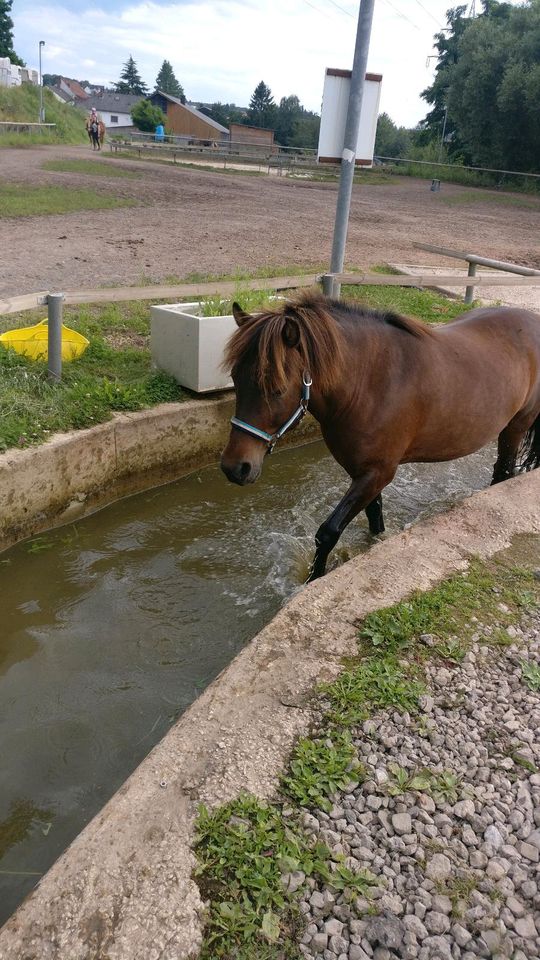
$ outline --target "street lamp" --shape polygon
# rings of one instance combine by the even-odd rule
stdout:
[[[41,63],[41,59],[42,47],[45,45],[45,41],[39,40],[39,73],[40,95],[39,122],[41,123],[44,122],[43,95],[42,67]]]

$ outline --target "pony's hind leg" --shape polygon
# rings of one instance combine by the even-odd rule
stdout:
[[[369,524],[370,533],[375,536],[385,532],[385,528],[382,505],[382,496],[380,493],[371,503],[366,506],[365,511]]]
[[[498,439],[498,455],[494,466],[491,484],[493,485],[515,476],[518,455],[524,439],[535,423],[535,412],[525,414],[521,410],[500,433]]]

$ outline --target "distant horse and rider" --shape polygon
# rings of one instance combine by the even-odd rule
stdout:
[[[106,128],[104,122],[98,118],[95,108],[93,108],[90,115],[86,120],[85,125],[88,136],[94,150],[100,150],[104,143]]]
[[[432,326],[390,311],[381,311],[308,293],[274,311],[248,315],[235,303],[232,310],[239,328],[228,343],[224,365],[231,371],[236,393],[236,412],[220,464],[228,479],[240,485],[252,484],[260,475],[264,460],[281,436],[298,423],[308,409],[318,421],[329,451],[350,476],[351,487],[316,533],[316,549],[309,580],[324,575],[328,555],[346,527],[361,510],[365,510],[372,535],[384,532],[381,491],[391,481],[400,463],[446,461],[466,456],[498,437],[498,452],[491,483],[498,483],[520,472],[540,467],[540,315],[521,308],[489,307],[472,310],[446,325]]]

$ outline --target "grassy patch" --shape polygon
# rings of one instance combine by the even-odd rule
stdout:
[[[532,691],[536,692],[540,691],[540,665],[532,661],[522,661],[521,666],[522,678],[524,682]]]
[[[109,419],[113,411],[142,409],[162,402],[185,399],[187,395],[169,375],[152,370],[148,345],[149,325],[149,307],[141,302],[127,303],[64,309],[64,323],[89,337],[90,346],[80,359],[64,365],[62,383],[54,384],[48,381],[45,363],[33,362],[10,350],[0,347],[0,451],[16,446],[23,447],[43,441],[52,432],[90,426]],[[31,319],[28,314],[10,316],[0,320],[0,330],[29,325],[44,316],[43,310],[34,312]]]
[[[218,295],[202,298],[202,307],[201,312],[202,316],[224,316],[232,314],[232,304],[235,300],[247,313],[254,312],[262,312],[276,308],[275,295],[268,291],[258,291],[243,289],[240,285],[238,289],[231,297],[222,298]]]
[[[362,722],[375,710],[389,707],[414,713],[418,708],[419,698],[425,690],[425,685],[416,676],[417,672],[414,668],[401,666],[393,656],[365,658],[352,667],[345,669],[333,683],[324,687],[323,691],[330,703],[328,719],[331,723],[346,727]]]
[[[31,146],[36,144],[53,143],[75,144],[87,141],[83,113],[69,105],[60,103],[48,89],[43,88],[43,102],[45,114],[45,121],[56,125],[53,131],[49,129],[34,133],[0,133],[0,146]],[[0,120],[23,123],[38,122],[40,94],[39,88],[31,84],[23,84],[18,87],[0,87]]]
[[[461,301],[453,300],[432,290],[422,290],[410,287],[382,286],[357,286],[343,285],[342,290],[343,298],[365,304],[370,307],[385,310],[393,310],[401,314],[410,315],[429,323],[436,323],[447,322],[462,314],[475,305],[468,306]],[[390,268],[378,268],[375,272],[396,273]]]
[[[71,159],[47,160],[42,166],[44,170],[65,173],[76,173],[93,176],[119,177],[134,178],[138,176],[137,172],[115,165],[103,163],[99,160]]]
[[[454,642],[456,633],[460,635],[460,649],[457,659],[461,658],[462,644],[468,642],[478,626],[472,617],[479,617],[483,624],[502,630],[519,618],[524,608],[531,604],[540,602],[540,585],[531,571],[525,568],[506,565],[503,556],[486,562],[472,561],[466,575],[458,575],[443,582],[427,593],[417,592],[408,600],[368,615],[359,634],[370,650],[374,648],[393,654],[416,644],[422,634],[430,633],[439,639],[441,655],[447,656],[453,649],[456,660],[456,648],[448,647],[450,641]],[[496,631],[493,638],[497,641]]]
[[[98,193],[92,189],[72,189],[57,185],[35,186],[24,184],[5,183],[0,185],[0,217],[13,217],[63,214],[81,210],[109,209],[136,205],[136,200],[118,197],[110,194]]]
[[[364,772],[356,757],[356,752],[349,733],[345,732],[333,732],[326,737],[316,738],[302,738],[296,746],[290,765],[290,773],[283,779],[282,786],[285,793],[295,802],[301,806],[329,810],[331,806],[330,797],[347,786],[350,782],[362,780]]]
[[[470,191],[446,195],[441,195],[441,200],[444,204],[454,206],[464,206],[469,204],[486,203],[495,205],[499,207],[513,207],[538,210],[540,209],[540,200],[533,197],[522,196],[517,194],[512,194],[502,193],[498,194],[485,191]]]
[[[331,853],[324,844],[308,839],[296,821],[284,818],[280,807],[249,796],[243,796],[211,813],[203,805],[199,811],[196,842],[199,865],[195,872],[203,897],[209,901],[201,960],[224,958],[239,960],[283,960],[297,956],[295,933],[300,926],[294,893],[289,892],[289,875],[299,872],[303,876],[313,876],[340,891],[366,894],[375,880],[368,874],[354,873],[347,868],[342,857],[331,863]]]

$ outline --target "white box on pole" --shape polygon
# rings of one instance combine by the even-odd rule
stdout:
[[[327,67],[324,84],[317,160],[322,163],[340,163],[342,158],[346,122],[349,98],[351,71]],[[366,72],[355,164],[371,167],[373,163],[373,158],[382,80],[382,75]]]

